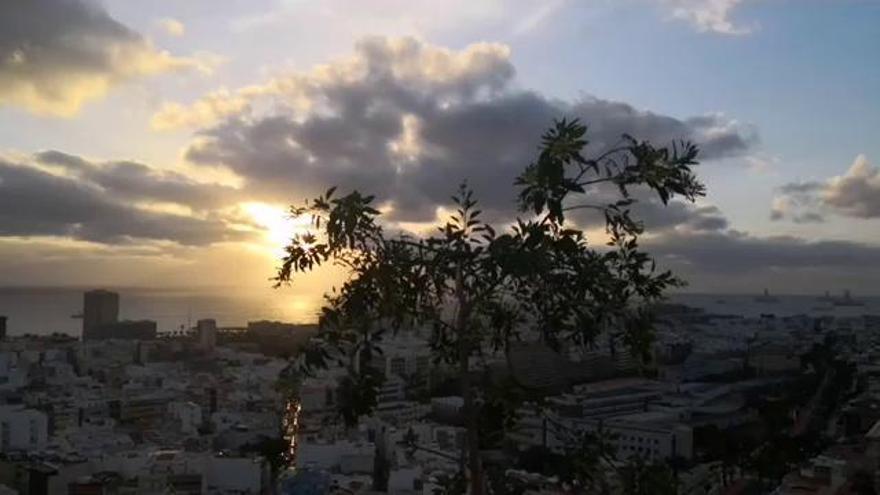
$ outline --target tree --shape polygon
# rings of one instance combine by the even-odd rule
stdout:
[[[671,468],[664,464],[647,462],[642,457],[636,456],[621,468],[621,490],[624,495],[677,495],[677,481]]]
[[[657,270],[651,257],[637,244],[644,227],[631,214],[633,188],[653,190],[664,204],[677,195],[691,201],[705,193],[692,171],[698,152],[694,145],[681,141],[659,148],[626,135],[613,147],[593,158],[584,157],[587,128],[578,121],[560,120],[542,136],[538,157],[516,180],[520,217],[502,233],[483,220],[472,191],[464,184],[452,198],[456,212],[430,236],[389,235],[380,220],[380,212],[373,207],[374,197],[356,191],[337,197],[335,187],[301,207],[291,207],[292,216],[310,215],[314,231],[293,236],[275,279],[277,285],[289,283],[296,274],[333,262],[348,270],[348,278],[328,295],[320,317],[320,339],[304,353],[303,367],[306,373],[337,358],[343,366],[348,359],[351,383],[375,387],[375,377],[366,375],[379,338],[413,325],[428,329],[434,361],[458,369],[467,433],[459,473],[467,478],[472,495],[486,492],[480,453],[479,417],[484,397],[474,378],[472,361],[487,353],[505,353],[526,329],[538,333],[541,341],[554,348],[592,345],[600,334],[608,336],[611,347],[626,346],[638,358],[647,360],[652,337],[649,304],[660,298],[666,288],[682,283],[669,272]],[[583,231],[570,222],[566,216],[591,211],[603,217],[609,241],[603,248],[593,248]],[[367,412],[375,405],[375,394],[364,393],[347,402],[349,420]],[[617,194],[612,202],[588,202],[600,188]]]
[[[569,472],[565,478],[586,493],[610,493],[614,480],[612,474],[622,478],[625,473],[620,471],[617,465],[616,450],[610,441],[616,436],[606,431],[601,430],[594,432],[568,432],[571,437],[566,443],[566,453],[563,463]]]

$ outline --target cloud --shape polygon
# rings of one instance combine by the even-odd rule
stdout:
[[[371,33],[382,33],[393,36],[413,35],[433,39],[445,39],[457,33],[496,33],[502,39],[515,38],[541,31],[558,30],[563,18],[584,19],[622,8],[633,9],[686,23],[700,32],[734,35],[748,34],[758,28],[755,23],[741,23],[734,20],[734,13],[745,0],[591,0],[587,1],[549,0],[538,2],[531,0],[484,0],[477,2],[466,0],[424,0],[416,2],[399,0],[323,0],[319,2],[292,0],[279,0],[271,9],[259,9],[231,20],[228,28],[235,34],[269,30],[292,30],[306,37],[326,36],[326,43],[339,43]]]
[[[162,131],[186,127],[198,128],[208,126],[215,123],[226,116],[242,113],[250,106],[250,98],[242,90],[234,94],[225,89],[219,89],[204,96],[188,107],[172,102],[165,102],[153,116],[151,120],[151,128]]]
[[[716,206],[705,204],[695,204],[675,199],[664,205],[653,191],[643,188],[637,188],[631,191],[631,198],[637,201],[631,208],[632,218],[642,223],[648,233],[653,235],[671,230],[683,232],[705,232],[726,230],[729,226],[728,220]],[[567,218],[583,229],[605,229],[605,216],[600,212],[588,208],[572,210]],[[587,193],[587,201],[580,197],[577,204],[588,202],[592,204],[606,204],[619,200],[619,192],[612,186],[610,187],[595,187]]]
[[[650,232],[664,231],[669,228],[674,228],[681,232],[691,232],[700,233],[726,230],[729,225],[728,220],[717,207],[709,205],[705,206],[696,206],[678,201],[674,201],[664,205],[653,197],[650,201],[641,201],[633,208],[636,216],[644,221]]]
[[[275,97],[274,102],[291,112],[308,111],[323,103],[332,110],[345,103],[342,98],[364,98],[372,95],[352,93],[356,84],[380,85],[385,80],[394,85],[385,96],[393,98],[392,90],[409,92],[406,96],[423,99],[473,99],[477,90],[497,91],[505,87],[516,73],[509,59],[510,52],[507,46],[495,43],[475,43],[458,52],[442,47],[426,44],[413,38],[367,37],[358,42],[353,56],[337,60],[330,64],[318,66],[306,73],[292,73],[273,78],[264,83],[245,87],[233,92],[223,89],[207,94],[189,106],[166,102],[153,118],[153,127],[159,129],[171,129],[179,127],[205,127],[248,110],[255,99],[266,96]],[[382,89],[373,87],[362,90]]]
[[[703,144],[706,160],[745,155],[757,139],[754,130],[718,113],[681,119],[634,108],[629,104],[589,97],[567,102],[518,88],[507,46],[480,42],[454,51],[410,38],[394,39],[375,37],[360,41],[352,55],[306,72],[280,74],[264,82],[235,90],[217,90],[190,106],[168,106],[153,119],[157,127],[187,125],[199,128],[185,155],[194,168],[225,167],[238,178],[236,187],[196,181],[193,176],[125,160],[97,161],[55,150],[44,151],[31,158],[0,161],[0,239],[36,238],[125,247],[136,243],[151,246],[174,257],[191,257],[193,252],[180,247],[252,242],[262,229],[242,206],[251,202],[287,204],[334,186],[376,193],[391,212],[390,221],[403,226],[431,220],[448,204],[448,197],[461,180],[467,179],[480,197],[485,215],[495,221],[507,221],[514,215],[514,177],[535,157],[538,138],[555,117],[580,117],[590,125],[589,137],[594,152],[618,143],[622,132],[658,142],[689,138]],[[702,234],[726,231],[728,222],[717,208],[674,201],[666,207],[646,191],[636,191],[636,213],[654,233]],[[582,216],[576,220],[588,227],[601,225],[601,220]],[[596,189],[592,198],[611,200],[610,190]]]
[[[871,165],[865,155],[861,154],[857,156],[853,163],[844,175],[834,177],[828,181],[822,192],[822,199],[824,203],[841,214],[859,218],[880,218],[880,170],[876,167]]]
[[[323,0],[319,2],[292,0],[282,0],[275,3],[277,7],[233,19],[229,27],[235,33],[269,29],[278,27],[287,28],[292,27],[307,31],[319,22],[324,32],[333,31],[342,34],[354,33],[363,34],[365,30],[374,33],[407,34],[424,34],[453,29],[465,29],[477,26],[484,27],[487,23],[514,22],[518,19],[526,19],[537,16],[534,12],[544,10],[542,6],[536,7],[536,3],[530,0],[485,0],[477,2],[469,0],[424,0],[416,2],[401,0],[373,0],[366,2],[359,0]]]
[[[548,0],[533,10],[525,15],[517,22],[513,25],[513,35],[524,35],[534,31],[544,24],[564,7],[568,0]]]
[[[733,230],[701,232],[671,230],[645,240],[645,247],[656,256],[661,265],[671,268],[691,282],[691,290],[742,292],[758,292],[763,286],[776,287],[786,290],[821,292],[823,288],[836,289],[850,288],[862,292],[875,292],[880,272],[875,260],[880,258],[880,247],[871,245],[839,240],[809,241],[789,236],[759,237]]]
[[[103,193],[121,202],[134,202],[169,203],[200,212],[223,208],[232,204],[239,198],[239,192],[234,188],[217,184],[198,182],[187,176],[171,170],[158,170],[145,164],[131,161],[115,161],[100,163],[87,160],[81,157],[53,150],[37,153],[34,158],[39,164],[57,167],[79,180],[99,187]]]
[[[374,192],[393,207],[393,214],[398,220],[417,221],[433,219],[438,207],[448,204],[448,195],[464,178],[477,191],[488,214],[510,215],[513,205],[513,180],[535,156],[538,138],[555,117],[579,117],[589,124],[593,152],[617,143],[623,133],[664,144],[676,139],[693,139],[704,147],[704,160],[740,155],[749,150],[757,139],[753,130],[721,115],[698,116],[682,120],[634,108],[629,104],[590,97],[574,101],[561,101],[516,88],[509,50],[504,45],[480,43],[454,51],[411,39],[368,38],[357,45],[355,55],[304,73],[292,73],[231,94],[233,103],[246,92],[272,97],[275,110],[263,113],[252,110],[256,105],[229,105],[231,112],[221,124],[201,131],[185,155],[194,164],[226,166],[242,177],[246,191],[284,203],[315,193],[331,185]]]
[[[786,236],[758,237],[733,230],[720,232],[685,233],[673,231],[667,232],[650,242],[651,251],[660,256],[670,255],[711,272],[740,271],[744,270],[755,271],[777,268],[814,267],[854,267],[863,266],[880,253],[880,247],[845,241],[820,241],[810,242],[799,238]]]
[[[194,166],[224,166],[241,177],[241,189],[198,182],[186,175],[131,161],[96,161],[56,151],[39,152],[32,160],[0,160],[0,253],[15,253],[39,243],[42,253],[65,253],[60,267],[76,264],[72,260],[120,260],[112,270],[126,281],[128,265],[147,258],[173,257],[172,267],[160,272],[173,278],[181,261],[198,259],[204,246],[226,246],[251,239],[253,232],[240,228],[250,221],[234,208],[240,201],[297,202],[332,185],[377,193],[397,221],[429,221],[448,201],[448,195],[462,179],[467,179],[483,202],[486,214],[497,219],[510,218],[514,201],[513,179],[535,156],[537,139],[555,117],[579,117],[590,125],[589,136],[593,152],[614,144],[624,132],[661,144],[677,138],[698,141],[706,161],[749,155],[758,139],[754,129],[722,114],[677,118],[590,96],[567,102],[517,87],[508,47],[484,42],[455,51],[411,39],[376,38],[362,40],[352,55],[308,71],[278,75],[258,84],[235,90],[218,90],[189,105],[168,103],[151,122],[157,129],[196,128],[198,134],[185,153]],[[702,288],[752,289],[761,276],[789,280],[797,276],[816,276],[817,283],[866,280],[880,276],[874,267],[880,248],[842,241],[809,242],[791,237],[760,238],[731,230],[727,219],[716,207],[674,201],[665,207],[649,194],[637,192],[636,214],[648,225],[647,248]],[[871,200],[876,198],[876,170],[862,157],[844,175],[822,182],[785,185],[779,194],[818,198],[820,206],[856,216],[874,215]],[[19,278],[38,271],[47,256],[28,256],[29,270],[19,271]],[[10,264],[11,254],[0,256],[0,273],[8,276]],[[594,198],[607,198],[608,191],[595,190]],[[781,215],[787,218],[795,206],[785,206]],[[800,221],[811,221],[810,212],[802,212]],[[586,225],[597,223],[583,216]]]
[[[775,220],[790,219],[798,223],[820,221],[829,213],[854,218],[869,219],[880,218],[880,170],[870,164],[867,157],[862,154],[857,156],[847,171],[842,175],[836,176],[821,182],[788,183],[779,188],[771,210],[771,218]]]
[[[45,164],[65,166],[67,170],[78,172],[79,176],[56,174],[29,164],[0,159],[0,237],[52,236],[110,244],[124,244],[136,239],[169,241],[186,245],[196,245],[249,238],[246,231],[233,229],[229,222],[217,212],[212,211],[202,215],[172,213],[149,207],[156,201],[188,200],[194,206],[207,199],[208,194],[183,198],[184,194],[197,192],[198,187],[175,176],[154,176],[137,164],[117,163],[100,169],[87,161],[68,155],[45,153],[39,159]]]
[[[184,24],[180,21],[176,19],[172,18],[166,18],[158,20],[157,23],[158,25],[167,35],[175,37],[181,37],[185,35],[186,29]]]
[[[801,183],[788,183],[777,189],[778,193],[774,198],[771,208],[770,219],[776,221],[788,219],[796,223],[824,223],[825,217],[822,211],[822,204],[816,193],[822,189],[823,185],[817,182],[803,182]]]
[[[731,18],[733,12],[744,0],[660,0],[665,8],[669,10],[672,17],[689,23],[701,32],[708,32],[727,35],[740,35],[749,34],[755,29],[755,25],[744,25],[735,23]]]
[[[210,245],[186,246],[140,239],[137,243],[115,245],[50,237],[0,237],[0,284],[51,287],[62,285],[125,287],[178,287],[190,290],[197,287],[225,285],[224,293],[239,296],[247,289],[262,288],[264,300],[271,299],[266,280],[273,269],[273,260],[241,243],[221,243]],[[309,280],[313,285],[301,289],[306,295],[323,290],[325,285],[319,280]],[[255,278],[254,273],[262,275]]]
[[[100,97],[112,87],[136,78],[173,71],[210,69],[209,61],[175,56],[156,48],[149,40],[112,18],[96,3],[86,0],[29,0],[24,2],[10,1],[0,2],[0,106],[15,105],[37,114],[57,116],[70,116],[76,113],[85,102]]]

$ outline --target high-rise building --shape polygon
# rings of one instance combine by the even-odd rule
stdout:
[[[0,315],[0,340],[5,340],[7,331],[7,317],[5,316]]]
[[[216,345],[216,335],[217,331],[216,322],[214,319],[202,319],[197,322],[197,331],[199,343],[199,347],[205,350],[212,351]]]
[[[84,340],[94,338],[94,330],[103,325],[112,324],[118,322],[119,310],[119,296],[117,293],[104,290],[92,290],[84,293],[83,320],[82,335]]]

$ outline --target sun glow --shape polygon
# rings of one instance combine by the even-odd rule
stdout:
[[[265,242],[273,257],[277,258],[284,255],[284,248],[294,235],[304,233],[309,227],[309,218],[292,218],[286,210],[280,207],[264,203],[248,203],[243,206],[245,210],[252,218],[255,224],[264,231]]]

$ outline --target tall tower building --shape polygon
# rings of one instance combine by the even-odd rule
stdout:
[[[103,325],[115,323],[118,321],[119,311],[119,296],[117,293],[104,290],[92,290],[84,293],[83,319],[82,335],[84,340],[93,338],[95,337],[94,330]]]
[[[7,331],[7,317],[5,316],[0,315],[0,340],[5,340]]]
[[[203,350],[213,351],[216,345],[216,332],[217,334],[216,321],[213,319],[202,319],[197,322],[197,332],[199,341],[199,345]]]

